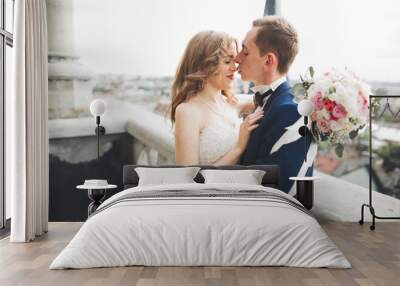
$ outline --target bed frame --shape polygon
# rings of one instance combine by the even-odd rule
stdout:
[[[216,167],[211,165],[194,165],[202,169],[236,170],[248,170],[250,169],[263,170],[267,171],[262,180],[262,185],[267,187],[271,187],[279,189],[279,165],[261,165],[243,166],[239,165],[221,166]],[[178,168],[183,166],[167,165],[158,166],[140,165],[123,165],[123,183],[124,189],[135,187],[138,185],[139,178],[137,174],[134,169],[137,167],[142,167],[155,168],[153,167],[162,168]],[[195,181],[199,183],[204,183],[204,179],[200,173],[195,177]]]

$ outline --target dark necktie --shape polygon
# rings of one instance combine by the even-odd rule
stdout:
[[[256,107],[261,106],[259,107],[263,107],[263,106],[265,102],[266,98],[267,97],[273,93],[272,89],[270,89],[264,93],[256,92],[253,98],[254,104]]]

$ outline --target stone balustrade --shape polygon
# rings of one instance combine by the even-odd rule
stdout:
[[[134,139],[134,155],[133,162],[140,164],[158,165],[165,164],[174,164],[174,137],[169,120],[140,106],[125,102],[112,101],[107,104],[119,108],[111,108],[102,118],[102,124],[107,128],[107,134],[123,133],[128,132]],[[314,175],[322,179],[315,181],[315,196],[313,212],[318,219],[341,221],[358,221],[360,217],[360,209],[362,204],[368,202],[368,189],[348,182],[342,179],[338,178],[316,171]],[[65,119],[49,120],[49,132],[50,138],[58,138],[88,136],[94,136],[95,118],[76,118],[74,119]],[[377,192],[373,192],[373,201],[377,214],[381,216],[400,216],[400,200]],[[371,217],[367,209],[365,220],[370,221]]]

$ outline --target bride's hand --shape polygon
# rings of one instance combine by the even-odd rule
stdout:
[[[250,137],[251,132],[256,128],[257,128],[259,120],[263,117],[264,113],[265,112],[261,109],[263,108],[258,107],[253,113],[249,114],[241,124],[239,134],[239,138],[236,146],[242,153],[245,149],[247,144]]]

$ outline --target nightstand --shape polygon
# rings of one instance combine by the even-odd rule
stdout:
[[[113,189],[117,187],[117,185],[112,185],[108,184],[103,186],[99,186],[84,184],[85,185],[80,185],[75,188],[80,189],[86,189],[88,192],[88,196],[91,201],[91,202],[88,207],[88,218],[93,212],[97,211],[96,210],[100,205],[102,203],[107,191],[108,190]]]
[[[304,205],[304,207],[308,209],[308,210],[312,209],[314,200],[314,181],[320,179],[319,177],[291,177],[288,179],[295,181],[296,181],[296,199]]]

